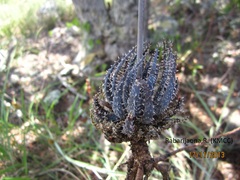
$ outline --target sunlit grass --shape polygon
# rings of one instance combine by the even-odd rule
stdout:
[[[6,0],[1,0],[0,3],[0,36],[1,38],[6,37],[26,35],[30,35],[39,31],[44,28],[49,28],[47,27],[43,27],[47,25],[50,27],[52,22],[52,24],[56,23],[57,19],[48,19],[48,22],[42,23],[41,25],[41,18],[38,14],[39,9],[46,3],[46,0],[38,0],[34,1],[28,0],[23,1],[23,0],[17,1],[19,0],[12,0],[4,1]],[[73,8],[71,2],[72,1],[64,0],[66,1],[59,0],[55,0],[57,9],[59,15],[62,16],[68,17],[69,15],[73,14]],[[58,17],[61,18],[63,17]]]
[[[87,122],[79,124],[79,117],[87,110],[83,106],[83,101],[77,97],[75,99],[65,114],[68,120],[68,125],[63,130],[57,122],[56,115],[54,111],[57,101],[54,101],[50,104],[43,103],[43,100],[38,101],[26,102],[24,90],[16,100],[21,102],[18,107],[23,113],[22,120],[19,126],[12,123],[9,115],[14,112],[11,102],[6,106],[6,101],[3,94],[7,94],[8,81],[6,79],[0,95],[3,103],[1,103],[0,134],[0,176],[4,177],[4,179],[10,178],[23,178],[28,179],[40,177],[44,177],[52,179],[56,179],[58,175],[62,173],[76,179],[76,174],[78,174],[78,178],[91,179],[90,170],[97,176],[101,178],[102,174],[108,175],[114,179],[118,179],[119,176],[124,177],[124,173],[115,169],[122,163],[129,150],[128,150],[123,153],[123,149],[118,147],[118,145],[111,147],[116,151],[123,154],[114,167],[111,165],[108,154],[106,154],[99,144],[99,134],[90,122],[89,117],[87,117]],[[42,90],[46,93],[51,90],[51,87],[57,85],[53,83]],[[68,91],[64,91],[59,98],[65,95]],[[79,139],[82,141],[78,143],[73,139]],[[62,167],[62,163],[65,163],[64,167]],[[41,108],[42,113],[38,112]],[[50,158],[48,154],[52,155]]]

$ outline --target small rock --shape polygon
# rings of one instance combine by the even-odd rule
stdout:
[[[229,90],[228,86],[224,85],[220,85],[222,86],[218,89],[218,92],[224,95],[225,96],[227,96],[229,92]]]
[[[208,98],[207,102],[210,107],[215,106],[217,102],[217,98],[214,96],[212,96]]]
[[[54,90],[50,92],[49,92],[45,98],[44,98],[43,102],[50,106],[53,102],[54,103],[57,104],[60,97],[61,97],[61,93],[60,90]]]
[[[240,127],[240,111],[238,110],[233,111],[231,114],[230,114],[228,118],[228,122],[237,126],[238,127]]]
[[[230,112],[230,109],[227,107],[223,108],[222,109],[221,115],[223,119],[228,117]]]
[[[23,114],[21,110],[19,109],[17,109],[16,113],[17,117],[22,118],[23,116]]]
[[[234,58],[230,57],[226,57],[225,56],[224,61],[227,65],[229,67],[233,66],[233,64],[234,64],[236,60]]]
[[[10,79],[10,80],[13,84],[17,84],[18,83],[20,79],[18,75],[16,74],[11,74]]]
[[[231,98],[229,103],[228,106],[231,107],[238,107],[240,110],[240,98]]]

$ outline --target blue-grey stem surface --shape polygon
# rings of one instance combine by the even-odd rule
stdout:
[[[143,54],[143,50],[144,34],[144,13],[145,3],[144,1],[146,0],[139,0],[138,3],[138,29],[137,46],[137,59],[138,61],[142,58]],[[139,68],[138,75],[138,77],[141,76],[142,72],[141,73],[141,68]]]

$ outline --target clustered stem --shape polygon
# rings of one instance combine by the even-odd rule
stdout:
[[[148,149],[148,146],[146,142],[147,141],[142,140],[135,142],[136,141],[131,141],[131,145],[132,157],[129,159],[128,164],[128,173],[126,179],[128,180],[132,180],[136,179],[138,180],[147,179],[153,168],[154,162],[153,158],[152,158]],[[138,26],[137,47],[137,62],[138,60],[139,62],[143,55],[143,50],[144,34],[144,12],[145,0],[139,0],[138,3]],[[141,77],[142,73],[142,68],[139,68],[139,69],[136,76]]]
[[[127,180],[147,180],[154,168],[162,173],[164,179],[168,179],[168,169],[159,164],[150,154],[148,147],[147,141],[158,138],[163,129],[168,129],[176,123],[180,121],[175,115],[181,115],[182,111],[183,99],[177,97],[178,85],[176,78],[176,56],[172,51],[171,42],[163,42],[162,57],[159,54],[159,48],[155,49],[154,53],[150,53],[150,46],[144,46],[144,39],[147,22],[146,17],[146,8],[148,0],[139,0],[138,9],[138,36],[137,47],[132,48],[129,52],[113,64],[107,73],[104,79],[103,88],[94,98],[92,111],[92,121],[97,128],[103,131],[106,137],[110,142],[119,143],[126,141],[131,142],[131,147],[132,155],[128,162]]]

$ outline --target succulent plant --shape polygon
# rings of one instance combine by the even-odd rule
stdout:
[[[93,100],[93,106],[91,110],[92,123],[105,134],[105,138],[112,142],[135,141],[142,140],[147,141],[151,139],[157,139],[163,130],[168,129],[176,123],[180,122],[185,118],[181,118],[183,111],[183,98],[177,98],[178,86],[178,81],[176,77],[176,61],[177,57],[175,53],[173,53],[171,42],[163,42],[163,46],[158,46],[152,54],[150,44],[144,45],[144,52],[141,59],[137,60],[136,47],[132,48],[129,52],[115,62],[107,72],[104,80],[102,89],[95,96]]]

